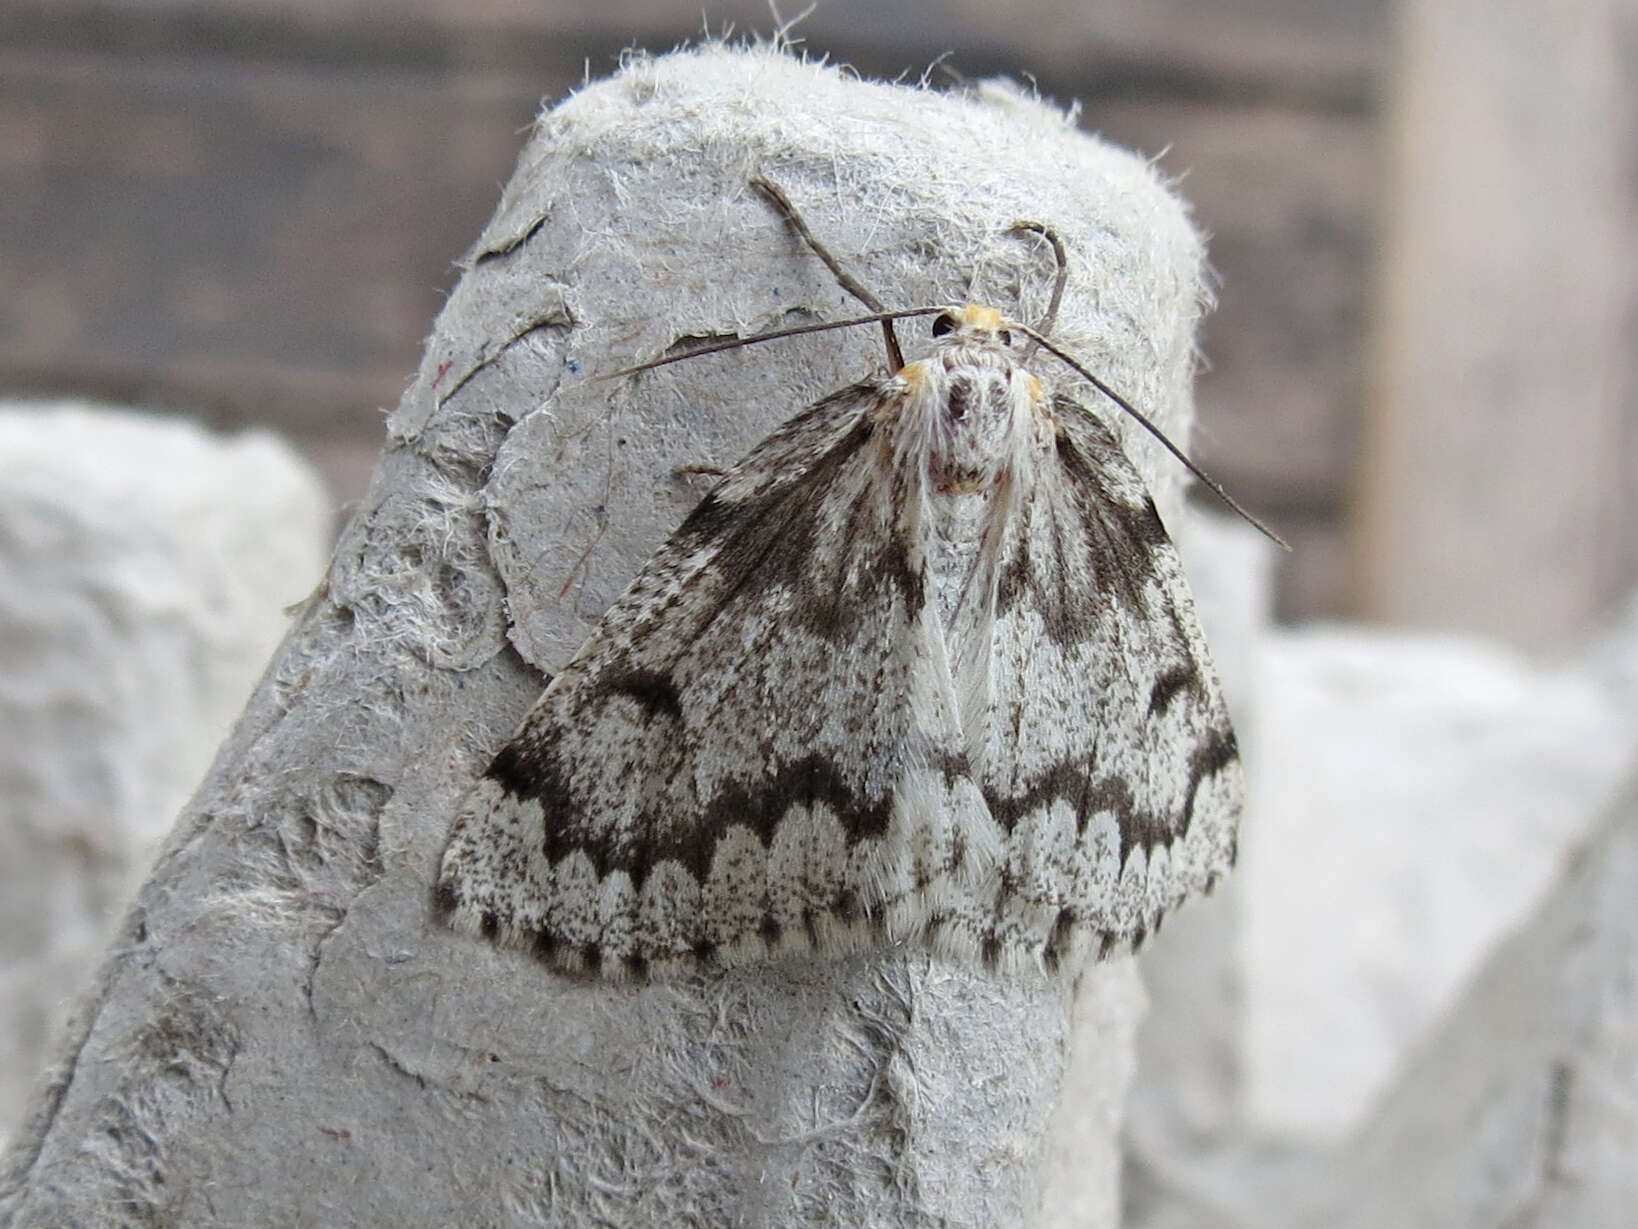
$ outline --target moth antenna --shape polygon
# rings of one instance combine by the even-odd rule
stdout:
[[[854,318],[783,328],[743,338],[735,337],[709,343],[679,353],[661,357],[592,378],[594,382],[606,381],[706,355],[736,349],[782,338],[877,323],[886,325],[893,320],[932,315],[960,310],[948,305],[940,305],[878,312]]]
[[[882,327],[890,363],[895,373],[904,367],[904,359],[886,307],[875,295],[842,266],[839,262],[819,241],[783,190],[759,173],[751,178],[750,185],[772,203],[785,220],[829,269],[842,287],[878,316]]]
[[[1033,233],[1045,238],[1051,246],[1056,264],[1055,280],[1049,304],[1044,319],[1038,327],[1040,333],[1049,334],[1054,330],[1067,281],[1069,270],[1067,255],[1063,242],[1056,232],[1043,224],[1031,221],[1019,221],[1010,228],[1010,233]],[[1040,339],[1032,334],[1030,346],[1022,358],[1026,362],[1040,349]]]
[[[597,381],[614,379],[712,353],[722,352],[781,338],[875,323],[882,327],[892,370],[899,371],[906,365],[892,324],[894,320],[937,314],[953,310],[945,306],[890,310],[843,266],[816,237],[781,187],[759,174],[752,177],[749,184],[766,198],[833,274],[841,286],[871,310],[869,315],[770,331],[747,338],[725,339],[595,377]],[[1027,220],[1014,223],[1010,232],[1038,234],[1051,245],[1057,269],[1047,311],[1039,329],[1020,323],[1016,325],[1032,342],[1022,359],[1026,362],[1042,349],[1058,358],[1141,425],[1226,507],[1282,549],[1292,549],[1284,539],[1232,497],[1220,483],[1209,475],[1132,403],[1044,335],[1055,325],[1068,279],[1067,251],[1059,235],[1047,225]]]
[[[1289,551],[1290,545],[1268,526],[1234,499],[1221,484],[1211,477],[1145,415],[1084,365],[1029,326],[1020,324],[1019,328],[1041,348],[1058,358],[1131,417],[1159,442],[1207,488],[1234,513],[1282,549]]]

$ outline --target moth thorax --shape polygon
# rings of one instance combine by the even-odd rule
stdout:
[[[1008,367],[961,365],[948,372],[934,426],[934,437],[930,451],[930,469],[935,488],[947,492],[971,492],[989,487],[1008,463],[1016,425],[1018,393],[1014,386],[1016,373]]]

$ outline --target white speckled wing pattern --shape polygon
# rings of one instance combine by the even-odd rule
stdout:
[[[1144,484],[1103,422],[1078,404],[1061,398],[1052,406],[1057,433],[1053,456],[1010,520],[998,571],[988,648],[990,681],[986,702],[969,729],[970,758],[990,815],[1005,833],[990,946],[1007,965],[1042,956],[1073,964],[1092,941],[1103,953],[1122,941],[1140,942],[1185,897],[1211,886],[1233,863],[1243,787],[1236,740],[1182,568]]]
[[[806,951],[838,952],[879,943],[913,942],[1010,971],[1073,964],[1083,952],[1141,939],[1168,910],[1231,865],[1241,788],[1235,741],[1177,556],[1141,481],[1104,424],[1074,401],[1048,402],[1011,350],[994,310],[968,306],[925,360],[834,394],[786,423],[731,470],[660,549],[545,693],[463,803],[442,861],[437,901],[458,929],[532,951],[562,968],[638,977]]]

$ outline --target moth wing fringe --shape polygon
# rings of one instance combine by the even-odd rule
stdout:
[[[474,902],[451,903],[441,892],[438,903],[448,925],[460,934],[531,955],[557,972],[573,977],[597,977],[626,984],[671,981],[708,972],[806,956],[840,958],[898,947],[930,951],[942,959],[965,966],[982,966],[1000,975],[1051,977],[1079,972],[1090,960],[1136,954],[1169,915],[1192,895],[1192,886],[1173,891],[1166,906],[1145,913],[1133,929],[1117,931],[1079,920],[1044,934],[1036,929],[1027,943],[998,938],[969,912],[951,908],[957,889],[946,883],[947,892],[902,898],[888,906],[847,916],[829,911],[816,913],[800,925],[778,927],[771,937],[755,930],[709,950],[625,957],[591,944],[570,944],[545,931],[503,922]]]

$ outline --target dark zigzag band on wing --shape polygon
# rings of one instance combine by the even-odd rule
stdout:
[[[1116,862],[1124,868],[1135,848],[1148,856],[1187,838],[1196,797],[1204,780],[1238,764],[1231,732],[1204,745],[1190,761],[1190,780],[1182,813],[1173,817],[1146,816],[1135,810],[1129,785],[1112,777],[1092,783],[1082,765],[1061,764],[1019,797],[985,799],[990,811],[1009,833],[1019,820],[1063,801],[1074,809],[1078,837],[1094,815],[1112,815],[1121,840]],[[834,948],[851,951],[885,935],[885,915],[895,900],[868,901],[845,889],[828,899],[814,901],[803,913],[797,931],[764,908],[756,930],[768,953]],[[640,884],[656,862],[667,859],[683,863],[703,881],[715,850],[715,834],[734,824],[752,828],[766,852],[777,824],[787,818],[791,807],[816,801],[815,796],[769,789],[738,810],[738,799],[721,799],[713,806],[723,808],[709,840],[691,848],[651,849],[642,865],[623,860],[622,851],[605,850],[596,867],[599,878],[623,870]],[[1129,933],[1099,927],[1082,936],[1083,908],[1056,895],[1041,901],[1052,919],[1033,936],[1030,944],[1050,970],[1079,947],[1093,945],[1105,956],[1125,940],[1137,946],[1194,887],[1214,887],[1215,871],[1200,884],[1185,885]],[[569,971],[600,968],[604,955],[592,944],[575,945],[545,926],[514,938],[513,943]],[[934,948],[968,945],[971,921],[930,913],[921,940]],[[1006,949],[997,934],[980,935],[978,956],[989,967],[1015,962],[1017,953]],[[1011,882],[1003,866],[995,906],[998,915],[1025,892],[1022,886]],[[715,959],[717,945],[697,934],[687,942],[688,955],[699,962]],[[438,905],[445,914],[455,913],[463,902],[451,884],[440,884]],[[476,930],[490,940],[497,939],[501,924],[492,912],[484,911]],[[621,956],[628,974],[639,977],[647,972],[647,956]],[[821,945],[822,921],[828,916],[843,921],[844,929],[833,928]],[[852,839],[880,839],[863,824],[848,829]],[[959,852],[941,871],[957,877],[963,869]],[[487,776],[505,789],[505,774],[498,764]],[[962,767],[951,763],[944,770],[952,780]],[[596,856],[590,843],[576,846],[576,851]],[[885,822],[885,811],[876,806],[872,819]],[[512,796],[547,801],[531,792]],[[914,891],[925,891],[928,880],[914,883]]]
[[[656,861],[674,860],[702,878],[709,869],[718,836],[734,824],[751,829],[766,848],[777,826],[795,805],[829,807],[852,842],[878,838],[886,831],[894,798],[867,799],[851,789],[830,763],[815,755],[785,765],[776,779],[758,790],[739,785],[717,795],[706,804],[704,825],[692,831],[678,831],[671,840],[652,839],[642,845],[622,844],[598,834],[565,784],[565,775],[550,756],[521,763],[512,744],[502,750],[484,775],[517,800],[538,802],[548,817],[544,853],[553,864],[572,851],[585,851],[599,876],[623,870],[640,889]],[[1004,832],[1010,833],[1022,815],[1060,801],[1070,804],[1079,833],[1092,815],[1114,813],[1121,835],[1120,859],[1123,864],[1133,847],[1148,851],[1187,836],[1201,783],[1239,759],[1233,731],[1216,731],[1191,755],[1182,809],[1176,816],[1152,815],[1138,808],[1129,783],[1113,775],[1094,780],[1089,763],[1060,762],[1020,793],[1004,796],[985,790],[984,803]],[[936,764],[947,785],[968,774],[965,756],[946,756]],[[660,828],[654,816],[638,817],[647,832]]]
[[[917,935],[891,934],[885,917],[896,900],[866,906],[851,889],[806,907],[793,924],[764,911],[754,933],[755,943],[729,953],[708,939],[696,939],[686,949],[664,954],[611,953],[596,942],[572,943],[551,928],[514,928],[502,922],[499,914],[479,901],[467,901],[451,881],[442,879],[434,889],[433,907],[446,922],[467,933],[526,952],[558,971],[642,979],[655,972],[681,973],[699,965],[730,964],[816,952],[846,954],[893,942],[915,941],[929,949],[955,958],[974,958],[991,970],[1015,973],[1028,966],[1031,952],[1048,973],[1094,952],[1101,960],[1126,946],[1135,951],[1193,891],[1213,892],[1222,872],[1213,869],[1197,883],[1179,883],[1141,925],[1116,929],[1090,924],[1081,905],[1046,901],[1055,912],[1029,948],[1006,944],[995,932],[975,927],[971,915],[932,909]],[[998,912],[1023,896],[1021,892],[1004,888],[995,903]]]
[[[1187,837],[1201,788],[1207,779],[1238,763],[1238,750],[1233,730],[1213,731],[1189,758],[1183,802],[1178,814],[1159,814],[1142,809],[1129,782],[1115,775],[1096,777],[1090,761],[1062,761],[1029,783],[1024,790],[1006,795],[984,790],[985,805],[1004,831],[1011,833],[1023,816],[1059,802],[1067,803],[1075,814],[1077,834],[1084,834],[1088,821],[1097,814],[1114,814],[1120,835],[1119,859],[1123,865],[1133,848],[1148,853]]]
[[[663,944],[618,942],[618,918],[605,918],[595,934],[564,924],[561,916],[523,921],[483,885],[443,876],[433,898],[438,910],[459,929],[511,947],[524,949],[568,972],[595,970],[617,975],[643,975],[658,967],[675,974],[698,962],[743,963],[747,960],[810,951],[844,952],[863,949],[881,941],[923,937],[893,931],[889,920],[894,906],[957,881],[963,865],[960,846],[932,873],[903,883],[898,891],[871,900],[854,884],[818,873],[797,884],[800,904],[790,908],[791,860],[776,871],[772,848],[737,826],[712,851],[712,875],[720,873],[725,850],[743,862],[747,856],[768,875],[741,880],[734,901],[739,920],[730,943],[722,940],[716,918],[703,907],[704,879],[672,862],[657,861],[654,873],[700,885],[702,898]],[[477,805],[505,805],[496,783],[486,778],[474,794]],[[586,852],[577,848],[557,868],[581,862]],[[624,873],[617,868],[596,882],[624,882]],[[775,908],[775,895],[783,895],[785,908]],[[963,927],[953,922],[946,927],[952,935]],[[826,866],[822,857],[804,871]],[[780,820],[789,824],[793,815],[788,811]],[[844,838],[837,830],[835,845],[840,847]],[[869,838],[865,844],[882,844],[881,838]]]
[[[637,827],[650,836],[639,842],[623,842],[598,830],[583,803],[567,785],[567,774],[550,752],[521,760],[514,745],[506,746],[485,774],[515,800],[538,802],[547,818],[543,853],[553,865],[570,852],[584,852],[600,878],[621,870],[639,890],[656,863],[668,860],[680,864],[702,879],[708,872],[721,835],[734,825],[751,830],[766,849],[777,827],[795,806],[824,806],[835,816],[850,842],[879,839],[887,829],[894,802],[892,794],[872,798],[853,788],[825,757],[812,755],[783,764],[775,777],[757,789],[737,782],[705,802],[701,822],[689,829],[667,828],[656,815],[638,814]],[[948,785],[967,776],[966,758],[959,755],[940,755],[931,766]]]

